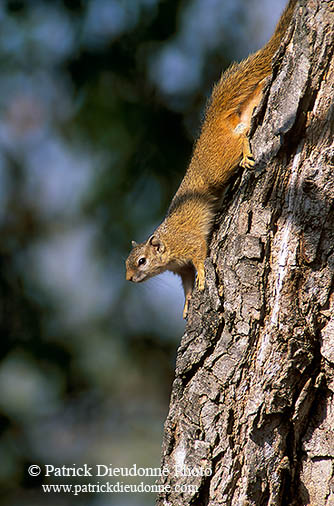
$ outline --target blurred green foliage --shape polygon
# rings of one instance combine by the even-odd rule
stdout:
[[[3,73],[0,82],[0,261],[1,325],[0,364],[0,486],[3,505],[71,505],[78,500],[69,494],[42,494],[41,484],[50,482],[45,477],[31,478],[26,471],[29,464],[79,465],[110,464],[121,466],[159,467],[163,422],[166,417],[177,343],[184,325],[181,319],[182,293],[175,278],[166,277],[143,286],[128,286],[124,281],[124,262],[131,240],[143,240],[160,221],[190,159],[192,142],[198,131],[204,106],[212,84],[233,56],[241,56],[245,32],[245,3],[219,0],[32,0],[3,2],[0,7],[0,59]],[[88,494],[79,498],[82,505],[153,505],[153,496]]]

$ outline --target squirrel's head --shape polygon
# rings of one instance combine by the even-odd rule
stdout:
[[[128,281],[141,282],[146,280],[162,272],[166,269],[166,262],[164,259],[166,249],[164,244],[157,235],[153,235],[144,243],[138,244],[134,241],[132,241],[132,246],[133,248],[126,261],[126,278]]]

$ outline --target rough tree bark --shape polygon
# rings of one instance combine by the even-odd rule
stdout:
[[[252,146],[257,163],[254,171],[239,171],[231,184],[214,228],[206,270],[207,285],[204,294],[194,293],[186,330],[177,354],[176,373],[164,435],[162,465],[170,471],[161,481],[172,489],[159,495],[156,503],[161,506],[196,505],[295,505],[334,506],[334,138],[334,1],[300,0],[290,28],[274,61],[272,78],[253,122]],[[178,487],[194,485],[199,489],[180,491]]]

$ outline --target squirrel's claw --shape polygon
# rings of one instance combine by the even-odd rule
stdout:
[[[253,155],[247,155],[243,157],[241,163],[240,161],[240,166],[246,169],[250,169],[255,165],[255,161],[253,157]]]
[[[255,164],[254,156],[253,156],[249,142],[249,140],[247,136],[245,136],[243,140],[242,161],[241,159],[240,166],[246,169],[248,169],[252,168]]]

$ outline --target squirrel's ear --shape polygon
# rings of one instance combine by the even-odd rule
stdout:
[[[133,248],[137,246],[139,244],[135,241],[131,241],[132,246]]]
[[[162,253],[165,251],[165,247],[161,240],[157,237],[158,236],[153,235],[148,239],[149,244],[154,247],[154,248],[157,252]]]

